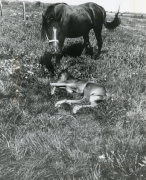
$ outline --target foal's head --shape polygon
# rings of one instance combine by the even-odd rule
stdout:
[[[70,75],[67,69],[63,69],[58,75],[58,82],[64,82],[70,79],[73,79],[73,76]]]

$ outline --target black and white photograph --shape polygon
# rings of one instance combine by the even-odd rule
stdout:
[[[146,180],[146,0],[141,0],[32,0],[0,0],[0,180]]]

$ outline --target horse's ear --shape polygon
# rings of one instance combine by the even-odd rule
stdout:
[[[42,23],[41,34],[41,38],[43,42],[46,38],[46,33],[47,23],[46,18],[42,13]]]
[[[46,17],[42,14],[42,17],[43,21],[46,21]]]

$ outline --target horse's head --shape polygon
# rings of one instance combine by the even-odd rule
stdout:
[[[61,23],[60,25],[61,17],[61,12],[57,10],[57,7],[55,10],[55,7],[61,3],[58,3],[56,4],[49,5],[46,11],[42,17],[42,25],[41,36],[42,40],[43,40],[47,39],[49,43],[50,51],[54,54],[59,54],[61,50],[60,44],[61,42],[60,43],[61,29]]]
[[[60,53],[58,52],[60,51],[59,46],[58,33],[60,30],[58,22],[54,19],[52,18],[54,17],[45,17],[43,14],[42,17],[43,15],[42,28],[42,39],[45,40],[46,38],[49,43],[50,51],[54,54]]]

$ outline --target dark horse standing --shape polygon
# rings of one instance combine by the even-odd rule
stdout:
[[[118,11],[115,15],[115,19],[111,22],[107,22],[106,19],[106,13],[103,7],[100,6],[94,3],[87,3],[76,6],[71,6],[64,3],[55,3],[57,4],[53,4],[49,5],[43,16],[42,23],[41,37],[43,41],[47,38],[50,43],[52,54],[53,52],[56,56],[62,54],[62,49],[64,42],[65,38],[74,38],[78,37],[83,36],[85,49],[89,48],[90,47],[89,36],[89,32],[92,28],[94,30],[97,41],[98,49],[98,54],[100,54],[102,46],[102,39],[101,34],[103,23],[105,27],[109,29],[113,29],[120,25],[120,20],[118,17]]]

